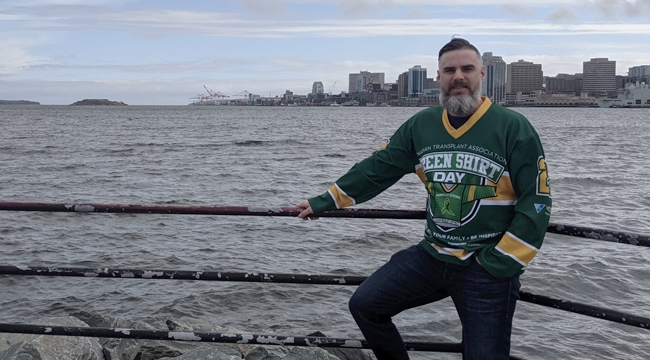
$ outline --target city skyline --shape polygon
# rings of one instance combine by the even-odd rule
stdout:
[[[84,98],[104,98],[136,105],[186,105],[191,97],[204,92],[203,86],[228,95],[247,91],[264,96],[282,95],[288,89],[299,95],[310,93],[314,81],[321,81],[326,92],[337,94],[348,89],[348,74],[366,71],[385,74],[386,82],[395,82],[400,74],[417,65],[428,70],[427,78],[435,77],[438,49],[454,35],[465,38],[477,46],[481,53],[491,52],[509,64],[521,60],[541,64],[544,76],[581,73],[584,62],[594,58],[608,58],[616,63],[616,75],[625,75],[630,67],[650,64],[650,26],[646,20],[650,15],[650,2],[638,0],[530,1],[515,6],[510,0],[440,0],[434,5],[424,0],[284,0],[194,1],[189,4],[172,1],[88,0],[4,0],[0,7],[0,100],[35,100],[43,104],[69,104]]]

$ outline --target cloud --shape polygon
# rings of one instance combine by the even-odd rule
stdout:
[[[11,75],[16,74],[32,66],[39,65],[47,62],[46,58],[31,55],[28,50],[35,43],[31,40],[23,39],[10,39],[7,38],[0,40],[0,62],[0,75]]]
[[[177,36],[187,34],[215,37],[264,38],[311,38],[316,37],[339,38],[362,38],[384,36],[428,36],[438,34],[448,34],[452,28],[462,29],[462,35],[500,36],[505,35],[565,35],[567,31],[584,35],[611,32],[617,34],[650,34],[650,25],[640,23],[630,27],[628,23],[588,24],[577,28],[578,15],[568,7],[562,6],[547,15],[550,24],[520,16],[517,20],[507,21],[497,18],[454,18],[438,13],[439,17],[417,18],[389,18],[385,19],[361,18],[355,20],[317,17],[323,15],[317,12],[314,19],[253,19],[241,14],[222,12],[210,12],[186,10],[154,10],[84,6],[62,7],[58,6],[33,8],[17,8],[12,11],[23,20],[14,21],[15,25],[34,30],[46,29],[51,32],[81,31],[85,33],[132,33],[147,37]],[[391,6],[396,0],[348,0],[338,3],[342,11],[350,16],[363,14],[370,9],[385,9],[382,5]],[[511,7],[513,11],[528,12],[531,7]],[[252,6],[260,0],[244,0]]]
[[[394,2],[391,0],[347,0],[345,1],[339,1],[338,6],[342,15],[347,18],[351,17],[355,18],[362,17],[366,17],[388,11],[394,6]]]
[[[546,20],[554,24],[562,23],[567,24],[571,24],[579,22],[580,20],[579,16],[570,8],[566,6],[562,6],[547,14]]]
[[[646,0],[588,0],[585,6],[589,9],[595,9],[602,16],[607,19],[626,18],[640,18],[650,16],[650,1]]]
[[[521,18],[535,18],[537,15],[535,10],[533,7],[520,4],[516,3],[508,3],[503,5],[503,9],[505,13]]]
[[[289,10],[281,0],[240,0],[241,6],[245,9],[256,13],[265,15],[270,14],[285,14],[289,12]]]

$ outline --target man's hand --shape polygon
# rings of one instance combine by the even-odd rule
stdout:
[[[301,218],[305,220],[312,219],[318,219],[318,217],[312,217],[308,216],[314,214],[313,210],[307,200],[304,200],[297,204],[296,207],[305,209],[297,216]]]

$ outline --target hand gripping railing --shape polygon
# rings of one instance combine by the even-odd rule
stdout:
[[[104,204],[90,203],[83,204],[47,203],[11,202],[0,202],[0,210],[23,211],[68,212],[119,213],[144,214],[178,214],[211,215],[262,216],[285,216],[296,217],[303,209],[292,207],[274,207],[218,206],[183,206],[149,205]],[[547,227],[547,232],[570,236],[650,247],[650,236],[602,229],[552,223]],[[370,209],[341,209],[319,213],[317,217],[357,218],[408,219],[426,219],[426,212],[422,210],[392,210]]]

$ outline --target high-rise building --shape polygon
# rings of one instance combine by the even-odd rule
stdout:
[[[650,81],[650,65],[643,65],[639,66],[630,67],[628,71],[628,76],[629,80],[633,82],[637,81],[649,83]]]
[[[440,89],[440,85],[438,81],[434,78],[427,78],[427,87],[426,85],[425,89]]]
[[[506,94],[515,94],[519,92],[524,93],[530,93],[539,90],[543,90],[543,78],[542,65],[522,60],[508,64],[507,65],[506,70],[507,74],[506,87]]]
[[[412,97],[416,97],[423,93],[427,85],[427,69],[423,68],[419,65],[416,65],[408,70],[408,94]]]
[[[323,94],[324,92],[324,87],[321,81],[316,81],[313,83],[312,90],[312,94]]]
[[[372,83],[373,85],[377,85],[378,84],[380,88],[383,88],[385,83],[385,73],[372,73],[371,76]]]
[[[349,74],[349,85],[348,92],[350,93],[362,91],[370,91],[376,87],[383,88],[385,80],[385,73],[373,73],[366,71],[362,71],[359,73],[353,73]]]
[[[408,86],[409,83],[408,78],[408,72],[404,72],[398,76],[397,82],[398,86],[398,98],[402,99],[400,98],[408,97],[409,93],[408,92],[409,87]]]
[[[628,76],[631,77],[639,77],[650,76],[650,65],[643,65],[639,66],[629,67]]]
[[[607,58],[593,58],[589,61],[583,62],[583,89],[590,96],[598,97],[603,96],[615,96],[617,92],[616,77],[616,62]]]
[[[499,56],[493,56],[492,52],[485,52],[482,57],[483,66],[485,66],[486,72],[485,79],[482,84],[482,94],[490,98],[492,102],[499,104],[504,103],[506,99],[506,71],[507,67],[505,61]]]
[[[348,93],[352,93],[357,91],[356,90],[357,77],[361,74],[357,73],[350,73],[349,76],[348,89]]]
[[[582,74],[580,73],[572,75],[568,74],[564,74],[560,73],[555,77],[548,77],[546,80],[546,85],[545,92],[551,94],[566,93],[564,94],[580,95],[582,88]]]

